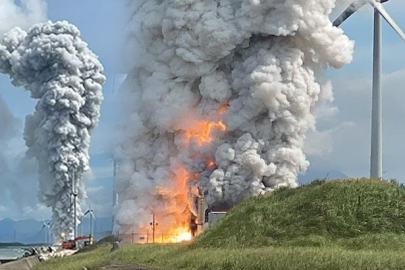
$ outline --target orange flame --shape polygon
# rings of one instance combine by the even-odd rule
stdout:
[[[163,237],[162,242],[165,243],[174,243],[187,242],[192,240],[192,233],[191,233],[189,228],[187,227],[176,227],[178,228],[174,228],[171,230],[169,232],[166,236]]]
[[[214,130],[224,131],[226,130],[226,126],[224,125],[222,121],[217,122],[213,122],[203,121],[199,123],[192,129],[186,131],[187,137],[189,138],[193,137],[197,139],[199,144],[202,144],[211,143],[213,139],[212,134]]]
[[[190,204],[191,204],[189,196],[190,190],[188,183],[188,179],[197,179],[201,174],[188,172],[184,166],[180,165],[178,168],[174,168],[175,176],[170,181],[170,187],[156,187],[157,194],[167,200],[166,206],[168,207],[163,214],[155,212],[155,228],[152,223],[138,229],[146,232],[146,242],[150,242],[151,237],[150,233],[152,229],[157,232],[153,237],[156,243],[177,243],[187,241],[191,241],[193,237],[190,226],[191,218]],[[206,121],[204,120],[196,123],[184,132],[188,140],[187,141],[186,148],[190,142],[191,138],[196,139],[199,145],[211,143],[218,132],[226,131],[226,125],[221,121]],[[218,114],[223,115],[229,107],[226,103],[218,109]],[[215,166],[214,160],[209,160],[206,166],[211,167]],[[169,217],[171,222],[164,222]]]
[[[223,106],[222,104],[218,110],[218,113],[221,115],[226,114],[224,113],[228,110],[229,106],[228,104],[223,104]]]
[[[175,170],[176,174],[171,181],[172,185],[169,188],[160,186],[156,188],[156,193],[160,196],[167,199],[167,207],[164,212],[159,212],[159,209],[155,209],[154,213],[151,217],[151,223],[138,228],[139,235],[143,235],[142,240],[136,241],[139,243],[177,243],[192,240],[192,235],[190,227],[190,223],[191,215],[189,197],[188,199],[189,188],[186,181],[191,177],[198,177],[198,174],[190,175],[184,167],[180,166]],[[152,223],[154,219],[155,224]]]

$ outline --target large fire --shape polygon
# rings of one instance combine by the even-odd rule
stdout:
[[[177,193],[177,196],[174,197],[176,201],[175,204],[177,207],[177,209],[173,209],[173,213],[169,213],[174,215],[176,219],[162,234],[162,243],[176,243],[186,241],[190,241],[192,238],[192,234],[190,228],[190,203],[188,198],[189,188],[187,185],[187,182],[190,177],[190,175],[183,166],[176,169],[176,176],[173,180],[174,184],[173,186],[177,189],[172,191]]]
[[[170,231],[168,236],[163,238],[163,242],[166,243],[177,243],[191,241],[192,239],[192,234],[189,227],[176,227],[178,228],[174,228]]]
[[[143,236],[138,242],[143,243],[177,243],[192,240],[192,233],[190,227],[190,219],[191,215],[190,208],[190,203],[188,198],[189,188],[186,182],[194,175],[190,175],[183,166],[178,166],[175,170],[175,174],[170,182],[170,186],[162,187],[163,186],[156,187],[156,193],[166,198],[165,194],[175,194],[175,196],[171,196],[172,200],[168,204],[173,208],[167,209],[164,213],[156,211],[151,218],[151,222],[148,225],[138,228],[138,232]]]
[[[192,138],[190,137],[196,138],[199,144],[211,143],[213,139],[212,134],[214,130],[224,131],[226,130],[226,126],[224,125],[222,121],[214,122],[202,121],[198,123],[197,124],[197,125],[191,129],[186,131],[186,134],[188,138]]]
[[[142,243],[177,243],[191,241],[193,237],[193,233],[190,228],[192,203],[189,196],[191,187],[188,184],[191,179],[196,179],[201,175],[197,172],[188,172],[184,165],[177,165],[172,171],[176,173],[171,180],[169,186],[161,187],[156,187],[156,192],[162,196],[166,194],[176,195],[171,197],[170,205],[173,207],[164,213],[158,213],[153,215],[152,222],[143,228],[139,228],[139,231],[146,231],[146,242],[144,236]],[[196,141],[200,146],[211,143],[217,134],[226,130],[225,124],[221,121],[209,121],[203,120],[196,122],[184,131],[187,148],[191,141]],[[215,162],[213,158],[207,159],[207,168],[211,168],[215,166]],[[221,116],[225,111],[228,106],[221,106],[217,114]],[[170,221],[162,222],[168,218],[170,218]]]

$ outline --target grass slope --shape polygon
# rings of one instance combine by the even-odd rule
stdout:
[[[264,269],[393,269],[405,269],[405,188],[401,185],[363,179],[349,181],[315,182],[296,189],[284,189],[268,195],[251,198],[233,209],[227,216],[189,245],[127,245],[113,253],[109,253],[110,246],[105,246],[67,258],[53,260],[36,266],[36,270],[81,269],[97,269],[114,262],[141,264],[168,269]]]
[[[92,251],[65,258],[57,259],[36,265],[34,270],[66,270],[101,269],[111,263],[132,264],[136,265],[141,264],[162,269],[207,270],[267,270],[271,269],[284,270],[314,270],[318,269],[333,270],[340,270],[344,269],[351,270],[373,269],[396,270],[405,269],[405,252],[401,251],[381,250],[376,251],[370,250],[361,250],[355,251],[334,247],[323,249],[312,247],[271,247],[236,249],[228,248],[211,248],[191,249],[185,246],[126,245],[116,252],[109,253],[110,247],[102,247]]]
[[[366,179],[358,179],[349,181],[315,181],[308,185],[294,189],[284,189],[271,194],[257,197],[247,200],[233,210],[222,220],[196,240],[193,246],[198,247],[251,247],[283,244],[293,245],[294,242],[311,242],[336,241],[340,239],[348,239],[373,234],[401,234],[405,232],[405,188],[401,185]]]

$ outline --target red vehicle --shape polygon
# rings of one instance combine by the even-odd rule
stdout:
[[[77,237],[73,240],[64,241],[62,244],[62,248],[65,249],[75,249],[77,246],[77,242],[81,240],[87,240],[87,239],[89,240],[85,242],[85,245],[89,245],[92,244],[93,240],[93,236],[91,235],[87,236],[81,236]]]

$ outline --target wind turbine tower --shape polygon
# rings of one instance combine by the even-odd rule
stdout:
[[[373,178],[382,179],[382,95],[381,91],[382,67],[382,29],[381,16],[385,19],[394,30],[398,33],[401,38],[405,41],[405,34],[392,18],[383,6],[382,3],[388,2],[390,0],[357,0],[352,3],[334,23],[337,28],[341,24],[362,7],[367,4],[373,5],[374,11],[374,33],[373,56],[373,78],[372,101],[371,145],[370,170],[370,177]]]
[[[90,223],[89,221],[90,227],[90,231],[89,229],[90,237],[90,244],[93,244],[94,238],[94,230],[93,221],[97,219],[96,218],[94,212],[91,208],[91,206],[89,206],[89,208],[83,216],[89,215]]]
[[[73,234],[73,239],[76,239],[77,235],[77,199],[78,193],[76,189],[76,176],[77,175],[73,174],[72,183],[72,193],[71,193],[73,201],[72,204],[73,207],[72,207],[74,223]]]

